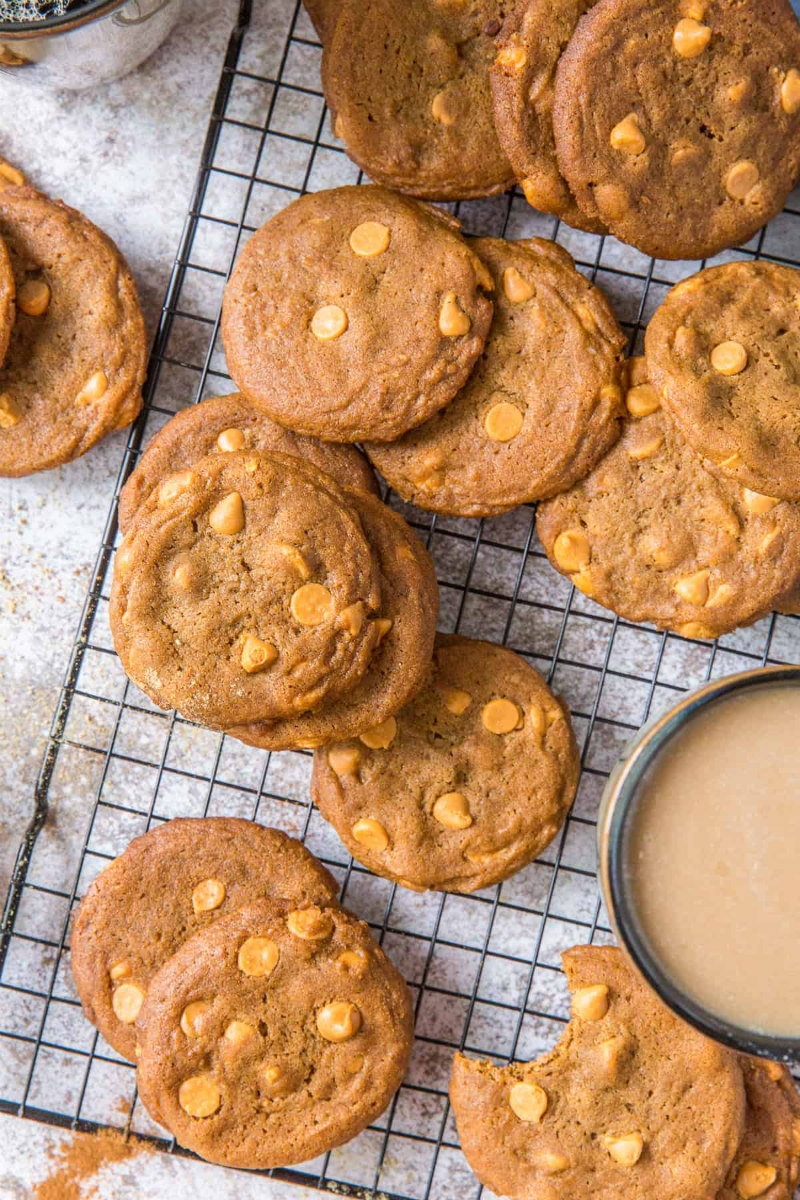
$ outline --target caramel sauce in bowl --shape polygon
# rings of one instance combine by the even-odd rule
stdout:
[[[641,973],[668,1006],[704,1033],[743,1052],[786,1061],[800,1061],[800,666],[761,669],[726,677],[688,695],[677,705],[645,726],[611,774],[603,797],[598,825],[601,885],[614,933]]]

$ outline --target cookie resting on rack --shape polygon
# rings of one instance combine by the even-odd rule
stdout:
[[[763,1059],[748,1058],[742,1055],[739,1059],[744,1079],[746,1106],[744,1134],[728,1173],[725,1185],[717,1195],[716,1200],[753,1200],[756,1196],[767,1200],[794,1200],[800,1162],[800,1098],[793,1080],[786,1067],[778,1063]]]
[[[227,732],[250,745],[265,749],[315,748],[330,741],[357,736],[380,736],[377,732],[417,692],[429,670],[439,608],[438,586],[433,563],[424,545],[402,518],[374,497],[353,492],[348,494],[379,564],[382,605],[377,622],[380,639],[363,676],[348,693],[315,711],[291,718],[234,727]]]
[[[298,432],[332,441],[392,440],[448,403],[468,377],[483,348],[491,320],[492,304],[485,294],[493,287],[489,273],[458,232],[459,224],[446,213],[373,185],[306,194],[276,215],[251,238],[239,256],[223,297],[222,336],[230,372],[239,389],[272,419]]]
[[[135,838],[96,878],[86,892],[73,923],[70,947],[70,964],[85,1015],[119,1054],[134,1062],[137,1056],[135,1022],[155,973],[189,936],[245,903],[266,895],[298,904],[335,904],[339,889],[334,879],[300,842],[275,829],[237,818],[178,818]]]
[[[137,1076],[140,1094],[152,1116],[171,1131],[181,1145],[214,1163],[245,1168],[267,1168],[307,1161],[353,1138],[385,1109],[406,1073],[413,1036],[412,1002],[407,986],[362,922],[337,907],[301,907],[262,899],[239,908],[188,940],[154,977],[136,1026],[141,1045]]]
[[[16,283],[16,315],[0,376],[0,476],[19,476],[56,467],[85,453],[102,437],[131,423],[140,411],[146,360],[145,330],[135,283],[121,254],[109,238],[78,212],[27,187],[0,188],[0,236],[7,248]]]
[[[462,1149],[480,1181],[498,1195],[517,1200],[713,1200],[724,1183],[744,1129],[745,1106],[742,1073],[737,1056],[680,1021],[656,998],[615,947],[580,946],[564,953],[563,962],[572,999],[572,1018],[556,1047],[537,1060],[502,1067],[456,1054],[449,1089]]]
[[[566,707],[525,659],[502,647],[457,636],[437,635],[433,666],[429,678],[413,700],[396,717],[357,738],[316,751],[311,793],[323,816],[331,823],[352,855],[372,871],[410,888],[471,892],[501,881],[533,860],[559,832],[575,793],[579,771],[579,756]]]
[[[374,474],[364,456],[354,447],[325,442],[295,434],[272,421],[249,403],[242,394],[234,394],[206,399],[175,414],[150,441],[122,490],[119,499],[119,527],[122,534],[126,533],[138,508],[166,476],[192,466],[194,462],[212,453],[228,453],[236,450],[271,451],[289,454],[306,460],[344,487],[357,488],[376,494],[378,490]]]
[[[397,492],[421,508],[443,514],[474,517],[497,515],[521,504],[554,495],[584,477],[619,437],[624,409],[619,379],[622,353],[626,340],[603,293],[576,270],[569,254],[556,244],[538,238],[513,242],[481,237],[468,242],[490,271],[495,284],[495,312],[484,351],[470,378],[447,407],[392,444],[365,444],[370,458]]]
[[[585,216],[605,224],[615,236],[657,259],[700,259],[744,243],[781,210],[800,172],[800,26],[787,0],[598,0],[581,20],[557,67],[553,119],[559,168]]]
[[[713,638],[753,622],[784,600],[800,586],[800,506],[754,492],[711,474],[662,410],[659,392],[648,380],[644,359],[630,359],[626,397],[630,415],[621,440],[583,482],[538,507],[537,532],[552,565],[588,597],[628,620],[651,623],[690,638]]]
[[[177,709],[189,718],[218,728],[301,713],[351,688],[362,677],[381,632],[375,622],[381,601],[378,566],[355,511],[334,479],[300,459],[286,455],[237,451],[209,456],[166,478],[142,505],[116,554],[109,615],[115,647],[129,676],[161,707]]]

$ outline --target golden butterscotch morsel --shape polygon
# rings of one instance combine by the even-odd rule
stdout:
[[[191,1117],[197,1119],[207,1118],[215,1114],[220,1109],[222,1098],[220,1088],[213,1078],[208,1075],[197,1075],[186,1079],[179,1087],[178,1098],[181,1108]]]
[[[289,544],[282,543],[278,545],[279,551],[290,565],[300,576],[304,581],[310,578],[311,571],[305,558],[298,548]]]
[[[660,409],[661,401],[657,388],[652,383],[645,383],[632,386],[626,393],[625,401],[628,412],[635,418],[642,418]]]
[[[397,722],[394,716],[389,716],[384,721],[359,735],[359,739],[370,749],[388,749],[396,737],[397,731]]]
[[[229,1047],[237,1048],[243,1045],[258,1032],[252,1024],[239,1019],[234,1019],[228,1023],[224,1031],[223,1036],[225,1042]]]
[[[630,113],[611,130],[609,141],[612,148],[628,155],[637,156],[644,152],[646,145],[646,139],[635,113]]]
[[[391,235],[389,227],[378,221],[366,221],[358,225],[351,233],[349,243],[353,252],[360,257],[373,257],[381,254],[389,247]]]
[[[607,1014],[609,1007],[609,987],[604,984],[597,984],[577,989],[572,995],[571,1004],[571,1010],[574,1016],[586,1021],[596,1021],[601,1019]]]
[[[233,536],[239,533],[244,528],[245,522],[244,506],[240,492],[231,492],[221,499],[209,514],[209,524],[214,531],[224,536]]]
[[[777,1180],[777,1172],[776,1167],[753,1160],[747,1160],[738,1171],[736,1182],[736,1189],[739,1196],[744,1200],[749,1200],[762,1195]]]
[[[760,173],[756,164],[749,160],[742,160],[732,165],[725,177],[725,187],[728,194],[732,199],[742,200],[746,198],[759,181]]]
[[[388,848],[390,840],[388,833],[383,825],[377,820],[373,818],[362,818],[355,822],[351,831],[355,840],[368,849],[378,852],[383,852]]]
[[[527,53],[524,47],[517,42],[512,42],[500,50],[495,59],[495,65],[515,73],[521,70],[525,65],[527,61]]]
[[[109,976],[111,980],[115,982],[120,979],[128,977],[132,974],[132,968],[130,960],[124,959],[116,962],[109,968]]]
[[[377,648],[392,629],[394,623],[392,619],[388,618],[377,618],[374,623],[378,633],[376,644]]]
[[[242,667],[246,673],[256,673],[265,669],[278,659],[278,650],[273,644],[264,641],[253,634],[248,633],[243,636],[240,659]]]
[[[220,880],[213,878],[208,878],[199,883],[192,892],[192,907],[196,914],[216,909],[223,903],[226,893],[225,885]]]
[[[326,305],[319,308],[314,314],[311,321],[311,330],[315,337],[322,341],[334,340],[341,336],[348,328],[348,317],[345,311],[337,305]]]
[[[578,302],[573,306],[576,314],[580,322],[586,331],[593,334],[597,329],[597,323],[594,314],[589,306],[582,302]]]
[[[691,621],[682,624],[677,627],[677,632],[683,636],[690,639],[705,640],[712,640],[716,637],[716,633],[710,626],[698,621]]]
[[[740,374],[748,364],[748,355],[745,347],[736,341],[725,341],[715,346],[710,355],[711,366],[719,373],[730,376]]]
[[[350,605],[341,611],[336,619],[336,624],[343,629],[353,637],[356,637],[361,631],[363,627],[365,619],[365,611],[363,601],[359,601]]]
[[[539,1123],[548,1107],[548,1097],[546,1091],[536,1083],[519,1082],[512,1085],[509,1095],[509,1103],[512,1110],[519,1120],[528,1123]]]
[[[18,424],[21,417],[21,410],[19,406],[11,395],[7,393],[0,393],[0,429],[8,429],[13,427]]]
[[[125,1024],[132,1024],[138,1016],[144,999],[144,990],[136,984],[129,982],[124,982],[116,987],[112,995],[112,1008],[118,1020]]]
[[[180,1021],[180,1029],[189,1037],[198,1037],[200,1033],[202,1018],[211,1010],[210,1002],[201,1000],[192,1002],[185,1007],[182,1013]]]
[[[20,311],[29,316],[41,316],[46,312],[49,306],[51,297],[51,290],[48,284],[41,280],[29,280],[22,284],[17,293],[16,304]]]
[[[261,1065],[258,1073],[260,1086],[272,1097],[285,1096],[294,1090],[294,1083],[291,1073],[286,1072],[283,1067],[278,1064],[270,1062],[266,1062]]]
[[[710,41],[712,32],[710,27],[690,18],[684,18],[677,23],[673,32],[673,47],[677,55],[684,58],[694,58],[703,53]]]
[[[483,424],[485,431],[491,440],[504,443],[513,440],[519,433],[523,424],[523,413],[514,405],[505,401],[500,401],[492,405],[485,416]]]
[[[617,1073],[621,1057],[626,1046],[626,1038],[619,1035],[601,1042],[598,1046],[599,1055],[605,1071],[608,1076],[613,1078]]]
[[[454,291],[448,291],[443,298],[440,310],[438,323],[441,334],[446,337],[456,337],[465,335],[471,329],[471,318],[460,308]]]
[[[559,1152],[550,1150],[546,1150],[538,1153],[534,1156],[534,1161],[537,1167],[546,1175],[556,1175],[561,1173],[569,1167],[570,1161],[565,1155]]]
[[[361,753],[357,746],[335,746],[330,748],[327,753],[328,762],[334,772],[339,778],[355,775],[361,760]]]
[[[293,617],[299,624],[309,627],[317,626],[333,618],[333,598],[330,591],[322,585],[317,583],[306,583],[293,593],[290,602],[290,610]]]
[[[457,104],[457,97],[453,88],[446,88],[435,94],[431,102],[431,114],[436,121],[447,127],[454,125],[458,117]]]
[[[723,459],[719,461],[718,465],[724,469],[731,470],[742,465],[743,460],[739,452],[735,452]]]
[[[192,573],[190,565],[184,562],[177,565],[174,570],[172,575],[172,579],[175,585],[181,590],[188,591],[192,584]]]
[[[318,1011],[316,1019],[317,1029],[321,1037],[328,1041],[336,1043],[348,1040],[357,1034],[362,1024],[362,1016],[360,1010],[352,1003],[345,1001],[337,1001],[326,1005]]]
[[[194,473],[188,469],[175,473],[167,478],[159,488],[158,499],[158,504],[163,507],[185,492],[194,480]]]
[[[800,109],[800,73],[797,69],[793,68],[786,73],[781,85],[780,93],[782,110],[790,115],[796,114]]]
[[[218,436],[216,442],[217,447],[220,451],[228,453],[240,450],[244,448],[246,439],[244,431],[238,428],[233,427],[222,430]]]
[[[765,495],[747,488],[742,488],[742,495],[743,503],[749,512],[755,515],[759,515],[764,514],[772,510],[780,501],[778,498]]]
[[[334,925],[332,916],[315,905],[307,908],[291,911],[287,917],[287,927],[292,934],[302,940],[311,941],[323,941],[330,937],[333,931]]]
[[[11,186],[20,187],[25,185],[25,178],[22,172],[6,160],[0,157],[0,188]]]
[[[361,949],[352,949],[348,948],[340,952],[335,961],[335,965],[338,970],[345,974],[352,974],[358,976],[363,975],[367,968],[368,964],[368,958],[366,952]]]
[[[591,568],[587,566],[582,568],[576,573],[571,576],[571,581],[576,588],[589,598],[593,598],[596,596],[598,589],[596,578],[592,573]]]
[[[516,267],[510,266],[503,271],[503,289],[508,300],[513,303],[522,303],[532,298],[535,294],[535,287],[530,281],[526,279]]]
[[[100,399],[106,393],[108,386],[108,380],[104,370],[96,370],[88,379],[76,397],[76,404],[83,406]]]
[[[622,1136],[606,1135],[603,1140],[609,1155],[619,1164],[626,1167],[633,1167],[640,1160],[644,1147],[644,1141],[640,1132],[633,1132]]]
[[[673,585],[673,590],[683,599],[689,603],[698,606],[706,605],[709,595],[709,585],[710,573],[709,569],[705,568],[686,576],[677,579]]]
[[[453,687],[449,687],[444,690],[444,698],[445,706],[449,712],[455,715],[462,715],[472,702],[472,698],[471,694],[461,689]]]
[[[254,936],[246,939],[240,946],[237,959],[239,968],[243,973],[251,977],[264,977],[270,975],[274,970],[278,962],[280,953],[277,944],[270,938]]]
[[[649,437],[631,442],[627,447],[627,453],[630,458],[636,461],[641,461],[652,457],[660,451],[666,442],[663,433],[654,433]]]
[[[481,714],[482,723],[489,732],[498,735],[504,735],[518,728],[522,722],[522,714],[517,704],[506,698],[500,697],[489,701],[483,708]]]
[[[570,573],[580,570],[588,565],[591,559],[591,548],[588,538],[581,528],[563,530],[554,541],[553,554],[558,567],[565,572]]]
[[[474,823],[467,799],[461,792],[448,792],[438,797],[432,808],[432,814],[438,823],[452,830],[462,830],[470,827]]]

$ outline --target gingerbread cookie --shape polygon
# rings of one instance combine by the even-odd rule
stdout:
[[[215,1163],[246,1168],[267,1168],[307,1161],[354,1137],[384,1110],[404,1077],[413,1038],[413,1016],[409,989],[362,922],[340,909],[259,900],[242,906],[184,944],[154,977],[137,1024],[141,1047],[137,1078],[144,1104],[184,1147]]]
[[[0,366],[2,366],[8,346],[15,317],[15,303],[16,287],[10,258],[4,243],[0,237]]]
[[[800,508],[714,477],[661,410],[658,390],[648,381],[643,358],[631,360],[627,405],[631,414],[621,440],[584,481],[538,508],[536,530],[552,564],[590,598],[631,621],[646,621],[689,637],[714,638],[757,619],[800,584]]]
[[[586,474],[619,437],[624,410],[619,379],[621,353],[626,340],[604,295],[577,272],[569,255],[559,247],[542,239],[514,242],[485,238],[470,242],[490,270],[495,283],[495,312],[486,347],[473,373],[452,402],[424,424],[390,445],[366,443],[367,453],[398,494],[422,508],[449,515],[490,516],[564,490]]]
[[[557,64],[581,18],[595,0],[523,0],[511,10],[496,41],[497,53],[489,73],[493,96],[494,121],[501,144],[529,203],[540,211],[552,213],[572,226],[594,233],[605,233],[603,222],[588,218],[579,208],[558,168],[553,125],[554,84]]]
[[[430,666],[439,605],[438,587],[433,563],[423,544],[400,516],[369,495],[350,493],[349,498],[379,563],[382,606],[377,622],[380,639],[363,677],[347,694],[314,712],[279,721],[240,726],[227,731],[248,744],[270,750],[316,747],[330,741],[356,736],[383,725],[418,691]]]
[[[483,293],[492,286],[485,268],[459,235],[457,223],[444,214],[375,186],[341,188],[303,196],[277,215],[251,238],[237,261],[223,300],[222,334],[230,372],[239,387],[253,403],[278,422],[300,433],[347,442],[365,439],[390,440],[418,424],[447,403],[465,381],[482,350],[491,321],[492,305]]]
[[[499,32],[507,7],[503,0],[475,0],[467,5],[458,0],[403,0],[402,5],[393,0],[342,0],[334,31],[323,57],[323,80],[336,134],[345,141],[349,155],[375,181],[415,196],[438,200],[464,199],[490,195],[509,189],[515,177],[499,143],[493,122],[488,68],[494,56],[494,36]]]
[[[6,243],[16,283],[16,316],[0,378],[0,475],[19,476],[54,467],[82,455],[103,436],[130,423],[140,411],[146,359],[145,331],[135,284],[122,256],[112,242],[80,213],[25,186],[0,189],[0,236]]]
[[[780,210],[796,182],[800,165],[800,27],[787,0],[619,0],[599,0],[582,19],[557,69],[553,118],[559,166],[582,211],[592,220],[603,222],[618,237],[650,255],[670,259],[710,257],[724,248],[744,243]]]
[[[214,454],[167,478],[140,508],[116,555],[109,615],[115,646],[127,673],[160,707],[175,707],[188,717],[216,728],[301,713],[350,689],[362,677],[379,637],[380,590],[377,565],[357,517],[338,484],[308,463],[287,455],[235,451]]]
[[[800,352],[800,271],[774,263],[738,261],[707,269],[674,287],[655,314],[645,336],[649,372],[662,393],[664,407],[697,452],[703,456],[711,470],[767,497],[800,500],[800,406],[797,363]]]
[[[744,1091],[738,1057],[677,1019],[633,971],[618,948],[581,946],[565,952],[562,960],[572,998],[572,1018],[557,1046],[537,1061],[500,1066],[455,1055],[450,1092],[462,1148],[474,1172],[491,1191],[514,1200],[675,1200],[713,1200],[723,1184],[744,1128]]]
[[[119,495],[119,529],[125,534],[138,508],[166,476],[190,466],[199,459],[215,452],[229,452],[242,449],[283,453],[307,460],[341,485],[379,494],[374,474],[364,456],[354,447],[325,442],[296,435],[272,421],[250,404],[242,394],[234,394],[208,399],[176,413],[148,444],[136,467]]]
[[[567,709],[529,664],[506,648],[461,637],[437,635],[432,674],[414,699],[394,718],[357,739],[322,748],[315,755],[311,792],[323,816],[330,821],[353,856],[376,873],[418,890],[431,888],[470,892],[497,883],[532,861],[559,831],[575,794],[579,770],[579,758]]]
[[[133,840],[124,852],[104,869],[87,890],[73,922],[69,961],[85,1014],[112,1047],[124,1057],[134,1061],[136,1044],[135,1021],[154,975],[187,938],[220,917],[261,896],[287,899],[293,903],[334,904],[339,891],[335,880],[299,842],[277,830],[234,818],[175,819]]]
[[[746,1109],[744,1134],[729,1171],[726,1183],[716,1200],[751,1200],[755,1197],[763,1197],[767,1200],[792,1200],[798,1179],[798,1157],[800,1153],[800,1098],[787,1068],[778,1063],[740,1056],[745,1088]]]

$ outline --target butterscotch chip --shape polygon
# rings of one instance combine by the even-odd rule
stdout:
[[[711,31],[710,27],[690,18],[684,18],[676,24],[673,34],[673,48],[678,55],[684,58],[694,58],[703,53],[711,38]]]
[[[109,971],[109,976],[112,981],[116,981],[122,978],[129,977],[132,973],[132,968],[129,960],[125,959],[112,965]]]
[[[736,375],[742,372],[747,365],[748,357],[747,352],[740,342],[733,341],[728,341],[718,344],[711,352],[710,360],[714,369],[724,375]]]
[[[322,585],[315,583],[309,583],[295,591],[291,597],[290,606],[292,616],[301,624],[307,626],[315,626],[331,619],[333,608],[333,598],[329,590]]]
[[[789,115],[793,115],[800,111],[800,72],[792,67],[787,73],[781,85],[781,104],[784,111]]]
[[[0,178],[3,182],[2,186],[24,187],[25,183],[25,178],[23,174],[20,170],[4,159],[0,159]]]
[[[780,502],[777,498],[764,495],[745,487],[742,491],[743,502],[748,511],[757,514],[762,514],[770,511]]]
[[[368,964],[368,957],[363,950],[344,949],[337,957],[335,961],[337,968],[344,972],[350,972],[360,975],[364,972]]]
[[[629,388],[625,397],[626,408],[632,417],[644,417],[658,410],[661,406],[661,400],[657,390],[652,384],[640,384],[640,385]]]
[[[389,247],[391,235],[389,227],[381,222],[373,221],[361,222],[352,232],[349,241],[350,246],[354,253],[362,257],[373,257],[382,253]]]
[[[678,579],[673,585],[675,591],[685,600],[691,604],[701,606],[705,604],[709,596],[709,585],[710,571],[705,568],[690,575]]]
[[[13,428],[20,420],[22,415],[19,406],[13,397],[7,393],[0,393],[0,428],[7,430]]]
[[[225,1028],[223,1035],[226,1042],[232,1047],[237,1048],[247,1043],[257,1032],[254,1026],[247,1022],[237,1019],[233,1019]]]
[[[246,436],[244,430],[237,428],[228,428],[220,431],[215,443],[221,452],[232,452],[244,448],[246,441]]]
[[[206,1001],[194,1001],[187,1005],[181,1014],[180,1027],[187,1036],[195,1038],[200,1036],[202,1025],[202,1019],[211,1009],[210,1003]]]
[[[728,171],[725,177],[725,188],[730,197],[737,200],[744,200],[759,181],[760,173],[756,164],[749,160],[741,160],[733,165]]]
[[[456,94],[454,89],[446,89],[436,93],[431,103],[431,114],[435,120],[446,126],[452,126],[457,120],[458,112]]]
[[[239,968],[243,973],[249,976],[269,976],[277,965],[279,957],[279,949],[274,940],[264,937],[250,937],[239,948],[237,960]]]
[[[226,887],[219,879],[209,878],[198,884],[192,892],[192,905],[196,914],[218,908],[224,901],[226,894]]]
[[[278,657],[277,648],[270,643],[263,641],[253,634],[245,634],[242,642],[240,659],[243,669],[248,673],[253,673],[264,669],[276,661]]]
[[[28,316],[40,316],[46,312],[50,304],[51,292],[49,285],[44,280],[28,280],[18,290],[16,300],[18,308]]]
[[[111,1003],[114,1013],[118,1020],[125,1024],[130,1025],[136,1020],[144,1000],[144,992],[137,984],[124,982],[114,989]]]
[[[76,404],[80,406],[90,404],[98,400],[104,396],[108,388],[108,378],[103,370],[96,370],[89,378],[81,389],[76,397]]]
[[[525,48],[518,43],[512,43],[502,48],[495,59],[495,64],[500,67],[514,71],[519,71],[525,64],[527,60],[527,54]]]
[[[209,524],[214,531],[225,536],[233,536],[242,531],[245,525],[245,515],[242,497],[239,492],[232,492],[222,498],[209,514]]]
[[[439,314],[439,329],[444,337],[460,337],[465,335],[469,332],[471,325],[471,320],[459,305],[455,292],[449,291],[444,295]]]
[[[502,442],[509,442],[518,435],[523,425],[523,414],[516,406],[502,400],[491,407],[484,418],[484,427],[488,435],[493,441]]]
[[[395,716],[389,716],[381,724],[363,732],[359,735],[360,739],[368,748],[385,750],[390,746],[396,737],[397,729],[397,724]]]
[[[563,1035],[537,1061],[500,1066],[455,1054],[449,1092],[462,1150],[486,1187],[499,1196],[540,1197],[678,1200],[703,1196],[734,1200],[736,1193],[726,1190],[731,1162],[746,1131],[743,1080],[739,1056],[704,1037],[669,1011],[616,947],[584,946],[569,950],[561,957],[572,996],[602,983],[611,999],[602,1027],[573,1015]],[[626,1055],[613,1077],[607,1071],[597,1042],[622,1037],[625,1030]],[[709,1099],[699,1107],[700,1092]],[[513,1102],[519,1096],[521,1113]]]
[[[516,267],[510,266],[503,271],[503,289],[508,300],[515,304],[524,302],[535,296],[535,287]]]
[[[566,711],[531,666],[508,650],[467,639],[437,635],[433,667],[421,688],[395,719],[397,732],[388,748],[361,745],[357,771],[339,773],[333,751],[348,752],[351,743],[321,749],[315,754],[311,793],[323,817],[330,821],[352,855],[371,870],[415,891],[433,887],[468,893],[506,878],[535,857],[557,832],[574,792],[579,761]],[[541,715],[538,728],[527,716],[535,710]]]
[[[361,601],[349,606],[340,613],[337,619],[338,623],[352,635],[355,636],[360,632],[363,626],[365,618],[364,605]]]
[[[575,990],[572,995],[572,1010],[575,1015],[583,1020],[594,1021],[602,1019],[608,1011],[609,1005],[609,987],[605,984],[594,984]]]
[[[333,930],[333,920],[330,914],[314,906],[304,909],[291,911],[287,917],[287,926],[293,935],[307,941],[321,941],[329,938]]]
[[[328,761],[332,769],[338,777],[355,774],[361,760],[361,754],[357,746],[334,746],[327,753]]]
[[[581,528],[568,529],[559,534],[554,543],[553,551],[557,566],[567,572],[578,571],[587,566],[591,559],[591,547],[588,539]]]
[[[158,505],[167,505],[186,492],[194,481],[194,473],[187,468],[170,476],[162,483],[158,491]]]
[[[622,1036],[617,1036],[599,1043],[598,1048],[606,1073],[612,1078],[616,1076],[622,1054],[626,1046],[626,1039]]]
[[[319,1033],[325,1040],[337,1043],[348,1040],[357,1034],[362,1024],[362,1018],[360,1010],[352,1003],[345,1001],[339,1001],[327,1005],[318,1011],[316,1018],[316,1025]]]
[[[186,1080],[179,1086],[178,1097],[180,1106],[192,1119],[202,1119],[212,1116],[219,1110],[222,1100],[220,1088],[214,1079],[207,1075],[196,1075]]]
[[[609,139],[612,148],[632,156],[640,155],[645,150],[647,143],[636,113],[631,113],[616,125],[611,131]]]

